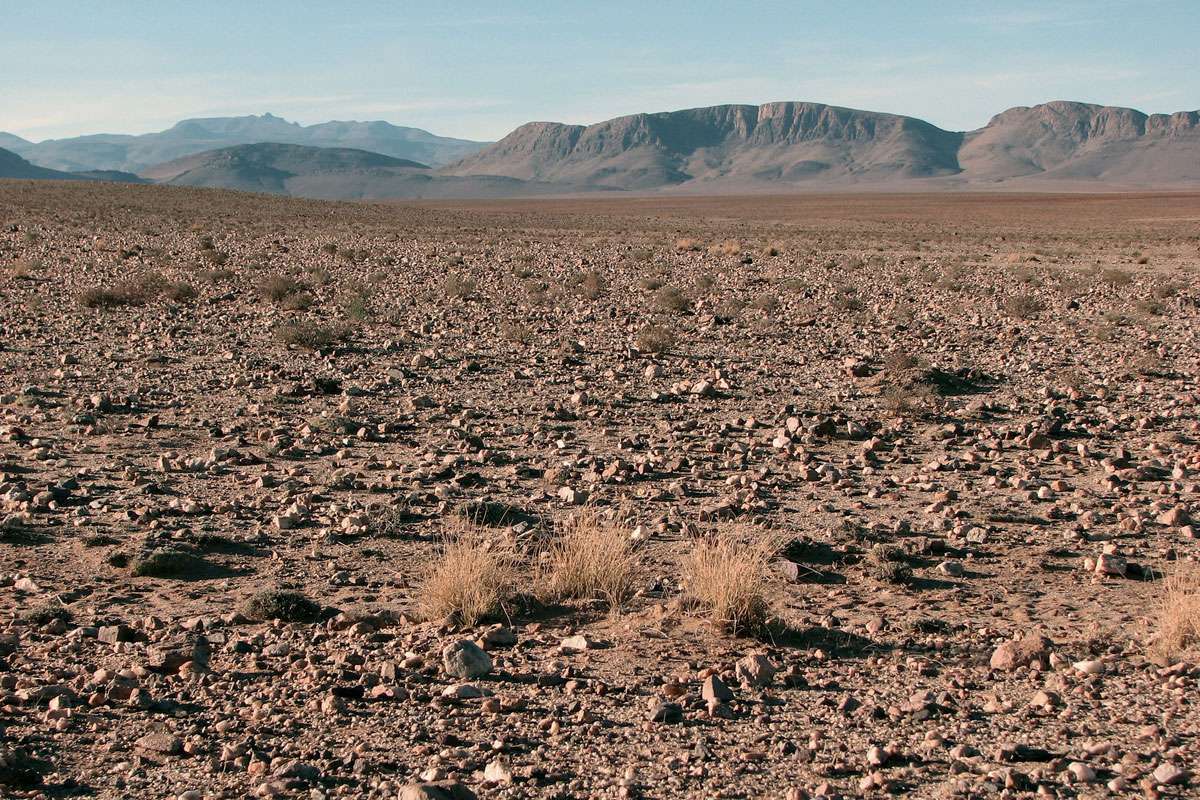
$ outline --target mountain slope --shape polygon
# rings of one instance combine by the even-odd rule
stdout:
[[[274,143],[329,147],[350,147],[430,164],[443,164],[461,158],[486,144],[438,136],[423,130],[392,125],[385,122],[334,122],[303,126],[269,114],[258,116],[187,119],[164,131],[140,135],[103,134],[20,144],[15,148],[23,157],[46,167],[67,170],[116,170],[139,172],[151,166],[189,155],[241,144]]]
[[[643,189],[697,182],[718,184],[821,181],[860,182],[957,174],[956,153],[963,136],[912,118],[809,103],[784,102],[757,106],[731,105],[623,117],[588,126],[538,122],[522,126],[497,143],[441,171],[453,175],[502,175],[516,178],[574,182],[630,189]]]
[[[1157,184],[1200,181],[1200,111],[1150,115],[1132,109],[1060,101],[1035,106],[1013,108],[994,117],[985,128],[967,134],[958,156],[966,176],[976,181],[1000,181],[1026,178]]]
[[[89,178],[35,166],[15,153],[5,149],[0,149],[0,178],[5,179],[62,180],[91,180]]]
[[[391,174],[396,170],[427,170],[426,165],[365,151],[346,148],[320,148],[283,144],[254,144],[229,147],[183,157],[145,170],[143,177],[162,183],[181,185],[214,187],[287,194],[289,181],[300,177],[315,178],[324,176],[331,180],[345,181],[353,176],[382,171]]]
[[[143,172],[143,177],[159,183],[187,186],[231,189],[327,199],[376,199],[525,196],[567,192],[572,188],[556,184],[542,184],[495,176],[473,177],[452,177],[435,175],[429,168],[416,162],[348,148],[324,148],[279,144],[255,144],[230,147],[192,155],[150,168]]]
[[[20,155],[24,150],[32,145],[32,143],[18,136],[0,131],[0,147]]]

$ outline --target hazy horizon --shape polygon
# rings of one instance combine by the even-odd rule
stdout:
[[[113,3],[91,19],[61,0],[8,10],[8,27],[23,36],[0,51],[0,68],[12,78],[0,119],[0,130],[34,141],[100,133],[140,134],[164,129],[182,119],[270,113],[306,125],[333,120],[382,120],[463,139],[496,140],[529,120],[590,123],[628,114],[732,103],[807,101],[915,116],[949,130],[973,130],[1003,109],[1061,99],[1133,107],[1151,114],[1200,108],[1200,80],[1187,65],[1198,27],[1196,10],[1185,2],[1066,2],[1049,9],[1032,2],[1009,3],[1002,11],[982,2],[964,2],[947,13],[940,4],[922,0],[902,10],[879,2],[823,14],[818,3],[753,2],[741,7],[698,10],[690,3],[669,2],[650,7],[623,1],[600,8],[573,8],[533,1],[499,14],[491,3],[468,2],[457,5],[454,17],[423,5],[362,2],[334,7],[268,1],[249,7],[223,1],[199,7],[162,7],[141,2]]]

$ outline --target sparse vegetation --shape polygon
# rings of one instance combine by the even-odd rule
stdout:
[[[1184,564],[1162,581],[1162,592],[1158,610],[1157,629],[1152,647],[1153,654],[1163,662],[1170,662],[1189,652],[1200,650],[1200,567],[1195,564]]]
[[[257,289],[260,296],[275,303],[281,303],[291,296],[299,294],[305,290],[305,286],[290,275],[276,274],[270,274],[260,279]]]
[[[632,544],[631,529],[618,521],[604,519],[596,510],[586,509],[567,517],[556,526],[554,539],[546,552],[543,580],[546,591],[554,599],[602,599],[609,608],[617,608],[633,593],[638,565]]]
[[[1003,310],[1006,315],[1018,319],[1027,320],[1036,317],[1044,308],[1044,303],[1037,295],[1025,293],[1019,293],[1006,298],[1003,304]]]
[[[278,621],[290,623],[310,623],[319,620],[322,607],[299,591],[276,589],[258,592],[248,598],[243,605],[242,612],[248,618],[255,621]]]
[[[191,288],[184,284],[173,284],[157,273],[149,272],[136,277],[123,280],[110,287],[97,287],[83,291],[79,297],[80,304],[87,308],[95,308],[100,309],[143,305],[166,293],[173,295],[186,292]]]
[[[656,291],[653,300],[653,305],[657,310],[675,313],[681,313],[686,311],[690,308],[691,302],[683,292],[676,287],[668,286],[663,286]]]
[[[522,203],[334,203],[173,187],[21,182],[0,201],[11,224],[1,225],[0,537],[7,622],[0,625],[0,691],[17,711],[0,748],[29,748],[58,788],[65,776],[99,792],[206,789],[247,797],[266,782],[292,792],[397,795],[401,782],[448,779],[485,794],[729,794],[931,794],[945,787],[1006,792],[994,775],[956,774],[949,746],[976,754],[984,772],[1014,766],[1007,790],[1094,794],[1129,766],[1055,736],[1028,739],[1031,719],[1064,731],[1103,731],[1117,753],[1136,752],[1131,786],[1166,762],[1191,765],[1193,743],[1182,726],[1200,647],[1183,580],[1197,558],[1195,359],[1200,290],[1199,200],[1181,193],[1072,197],[874,195],[704,198],[604,195]],[[687,765],[635,758],[636,782],[580,770],[579,748],[595,749],[587,763],[715,736]],[[147,279],[146,305],[102,313],[79,307],[81,290]],[[1029,632],[1047,636],[1041,667],[993,667],[994,653]],[[1053,749],[1051,761],[1021,765],[994,751],[1008,740]],[[816,764],[779,749],[817,723]],[[1006,315],[1005,300],[1024,293],[1045,305],[1025,322]],[[570,747],[477,749],[483,739],[538,740]],[[392,733],[430,752],[392,765]],[[210,270],[196,250],[202,234],[231,258]],[[666,286],[692,301],[684,315],[654,304]],[[448,274],[476,283],[466,301],[441,294]],[[897,736],[867,730],[880,709],[899,714]],[[188,714],[177,726],[146,723],[176,703]],[[177,754],[161,759],[136,742],[149,732]],[[1112,264],[1136,276],[1126,288],[1100,280]],[[174,281],[199,290],[190,306],[172,301]],[[28,280],[10,279],[16,261],[40,262]],[[723,256],[708,245],[735,238],[741,247]],[[259,290],[273,275],[286,278],[282,291]],[[1161,735],[1131,743],[1155,720]],[[1134,267],[1140,246],[1154,267]]]
[[[300,321],[281,324],[276,330],[276,336],[283,344],[296,346],[311,350],[319,350],[326,349],[347,340],[352,332],[346,325],[326,324],[310,321]]]
[[[477,285],[474,279],[462,275],[452,274],[446,277],[443,283],[442,289],[444,297],[455,299],[466,299],[474,295],[477,289]]]
[[[670,330],[660,325],[649,324],[644,326],[638,331],[635,341],[635,345],[640,352],[649,353],[665,353],[675,346],[676,338]]]
[[[770,567],[771,560],[782,548],[783,540],[776,534],[748,526],[730,526],[698,539],[682,563],[682,577],[685,594],[702,609],[712,623],[719,628],[735,633],[750,633],[762,628],[768,620],[772,607],[771,593],[778,583]]]
[[[518,575],[516,555],[509,546],[492,538],[486,527],[459,518],[452,518],[435,558],[426,568],[416,594],[418,607],[423,617],[430,620],[452,619],[463,626],[472,626],[481,620],[500,617],[517,591]]]
[[[876,543],[868,551],[863,560],[864,569],[867,575],[876,580],[887,583],[898,584],[908,583],[912,577],[912,571],[908,564],[903,550],[895,545],[880,543]]]
[[[132,574],[137,577],[180,578],[196,577],[206,566],[202,559],[188,552],[174,549],[161,549],[152,551],[135,560],[132,567]]]

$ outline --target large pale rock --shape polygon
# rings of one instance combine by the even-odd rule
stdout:
[[[996,648],[992,655],[990,662],[991,668],[1008,671],[1035,664],[1043,664],[1047,661],[1052,643],[1048,638],[1036,633],[1029,633],[1020,640],[1006,642]]]

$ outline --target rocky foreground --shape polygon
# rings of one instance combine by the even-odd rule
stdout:
[[[1198,570],[1200,199],[1196,197],[636,201],[431,209],[290,201],[208,191],[7,182],[0,195],[0,797],[203,798],[829,797],[1196,796],[1200,758]],[[700,542],[758,534],[776,543],[757,590],[766,619],[752,629],[715,618],[688,564]],[[429,577],[453,532],[470,529],[510,555],[515,585],[476,622],[437,613]],[[632,564],[628,592],[555,592],[550,547],[581,514],[623,534],[612,556]]]

